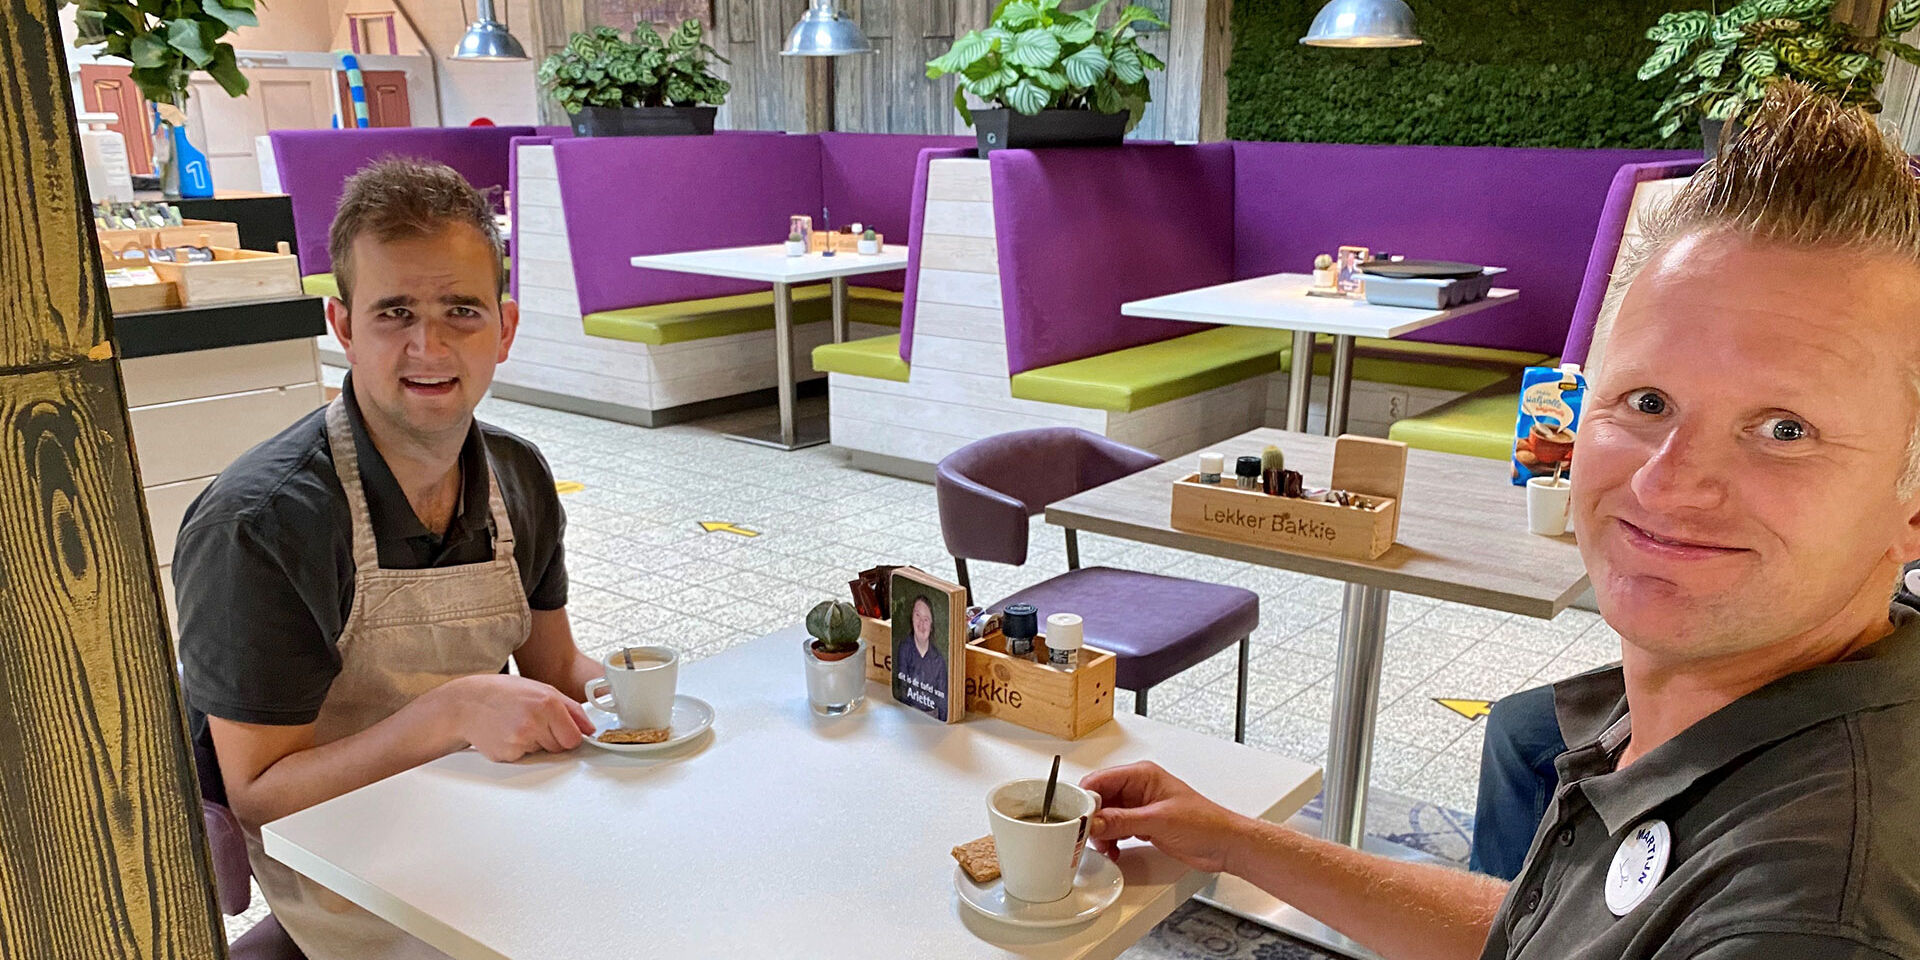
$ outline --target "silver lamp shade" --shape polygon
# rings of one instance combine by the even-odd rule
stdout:
[[[468,29],[451,55],[451,59],[473,61],[524,61],[529,59],[519,41],[494,17],[494,0],[477,0],[475,20]]]
[[[836,9],[835,0],[810,0],[809,8],[788,34],[781,55],[787,56],[835,57],[848,55],[873,53],[874,49],[865,34],[853,20],[840,14]]]
[[[1300,40],[1301,44],[1328,47],[1355,47],[1368,48],[1413,46],[1423,43],[1415,29],[1413,12],[1403,0],[1330,0],[1315,17],[1306,36]]]

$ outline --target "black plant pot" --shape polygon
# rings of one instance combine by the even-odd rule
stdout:
[[[1730,121],[1702,118],[1700,122],[1703,144],[1703,152],[1706,159],[1712,159],[1716,157],[1723,132],[1723,127],[1732,127],[1723,134],[1730,140],[1738,137],[1744,125],[1740,118],[1736,117]]]
[[[1031,116],[1008,109],[986,109],[973,112],[979,155],[983,157],[995,149],[1073,146],[1111,146],[1123,143],[1129,113],[1124,111],[1108,114],[1084,110],[1048,109]]]
[[[714,131],[717,106],[680,107],[605,107],[589,106],[569,116],[574,134],[583,137],[711,135]]]

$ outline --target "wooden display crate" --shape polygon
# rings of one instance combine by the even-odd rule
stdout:
[[[967,644],[965,709],[968,716],[992,716],[1057,737],[1074,740],[1110,721],[1113,716],[1117,661],[1112,653],[1083,645],[1077,670],[1065,671],[1035,661],[1012,657],[1005,653],[1004,636],[996,633]],[[891,623],[862,616],[862,638],[867,641],[866,671],[869,681],[891,684]],[[1047,658],[1044,636],[1036,639],[1036,660]]]
[[[844,233],[836,231],[815,231],[809,234],[809,252],[825,252],[830,239],[836,254],[857,254],[857,246],[862,234]],[[876,241],[884,248],[884,235],[876,232]]]
[[[131,243],[145,248],[159,246],[171,247],[184,245],[238,248],[240,244],[237,224],[231,222],[185,219],[182,225],[165,227],[95,230],[102,253],[117,253]]]
[[[1297,498],[1285,498],[1237,488],[1227,476],[1219,485],[1198,483],[1198,474],[1187,475],[1173,484],[1170,525],[1176,529],[1226,540],[1296,552],[1317,553],[1350,559],[1373,560],[1384,554],[1395,541],[1408,452],[1405,443],[1343,434],[1336,442],[1330,488],[1363,495],[1375,501],[1371,510]]]
[[[215,261],[196,263],[155,262],[150,265],[159,277],[178,285],[180,302],[186,306],[236,301],[270,299],[299,296],[303,293],[297,262],[283,240],[279,252],[273,253],[221,247],[214,247]]]

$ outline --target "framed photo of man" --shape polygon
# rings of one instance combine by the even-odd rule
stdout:
[[[964,717],[966,618],[966,590],[913,568],[901,568],[892,573],[890,604],[892,636],[892,695],[896,701],[923,711],[943,722],[957,722]]]

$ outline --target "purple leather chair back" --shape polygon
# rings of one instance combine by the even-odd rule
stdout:
[[[1636,189],[1641,182],[1689,176],[1703,163],[1701,158],[1626,164],[1619,168],[1608,191],[1590,251],[1582,284],[1562,354],[1563,362],[1586,364],[1596,325],[1607,292]]]
[[[972,144],[972,138],[954,137],[830,132],[819,134],[822,172],[822,203],[830,210],[834,227],[858,221],[886,236],[890,242],[906,243],[915,207],[916,166],[920,152],[925,149],[956,148]],[[898,271],[856,278],[859,285],[898,291],[905,290],[906,273]]]
[[[949,553],[955,557],[1013,564],[1024,564],[1028,546],[1029,518],[1053,502],[1161,463],[1154,455],[1078,428],[1041,428],[1001,434],[970,443],[942,459],[937,466],[935,484],[943,534]]]
[[[818,215],[822,205],[820,143],[814,136],[743,136],[575,138],[555,141],[554,148],[580,305],[585,313],[766,290],[766,283],[633,268],[629,261],[632,256],[776,242],[783,239],[789,215]]]
[[[1235,142],[1235,277],[1242,278],[1279,272],[1309,273],[1315,254],[1333,252],[1341,244],[1356,244],[1413,257],[1452,259],[1507,267],[1498,285],[1520,289],[1518,301],[1430,328],[1409,338],[1552,353],[1562,348],[1580,289],[1589,246],[1611,181],[1622,164],[1699,158],[1683,151],[1542,149]]]
[[[1234,152],[1228,143],[1193,146],[1130,146],[1063,150],[999,150],[989,156],[1010,374],[1199,332],[1204,325],[1120,315],[1122,303],[1231,280],[1234,261]]]
[[[509,144],[513,137],[534,135],[534,128],[525,126],[443,128],[394,128],[274,131],[269,134],[282,187],[291,197],[301,272],[307,275],[332,271],[326,241],[345,180],[373,160],[393,156],[433,160],[449,165],[482,192],[508,186]]]
[[[907,238],[909,246],[901,319],[899,354],[903,360],[910,362],[917,302],[919,273],[930,167],[932,160],[973,156],[974,148],[967,147],[921,149],[917,157],[909,206],[910,214]]]

